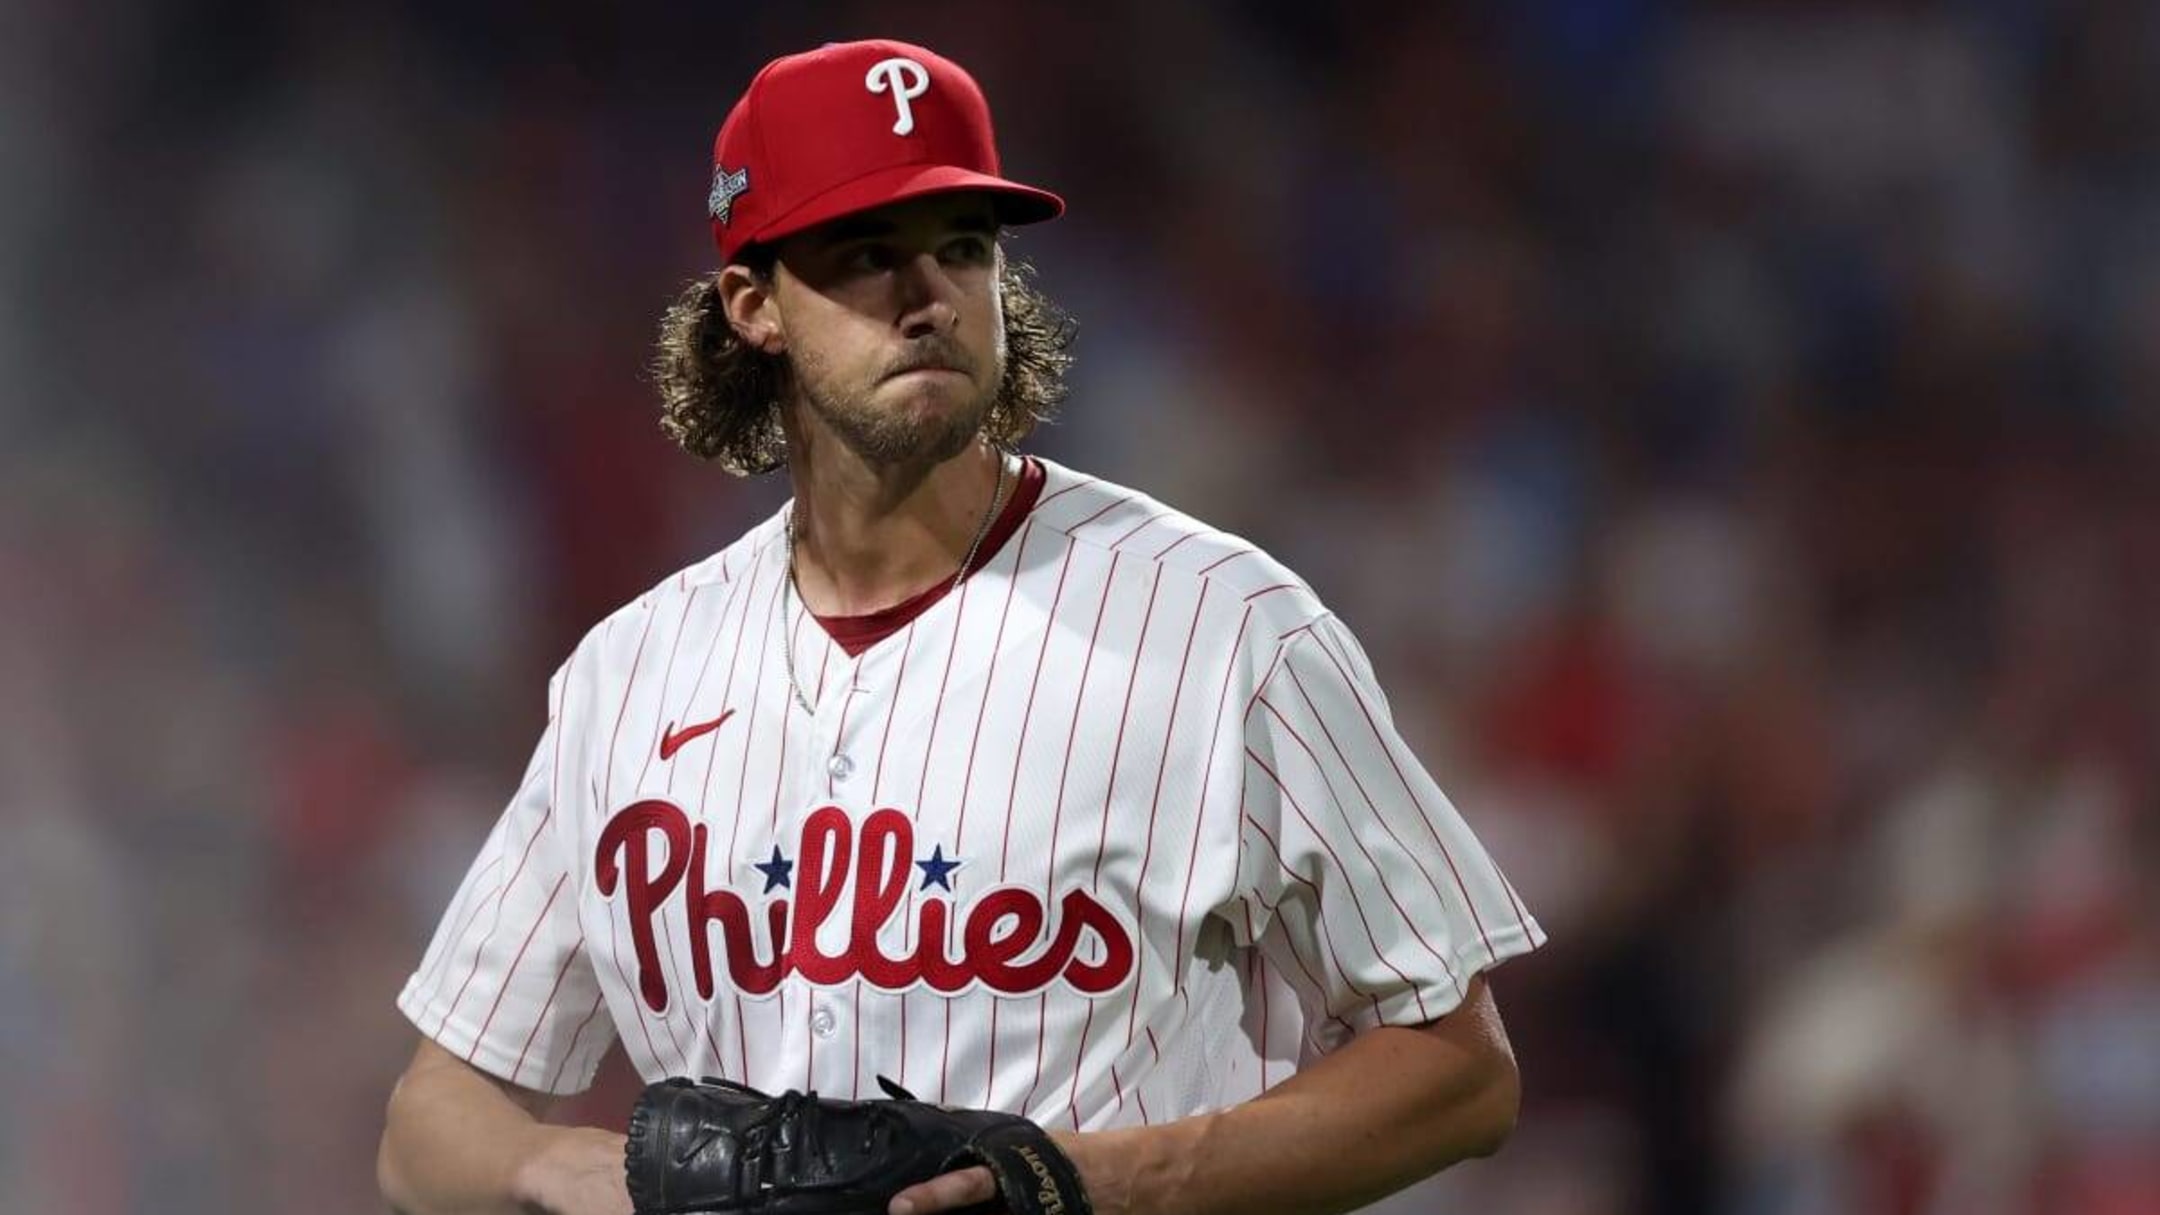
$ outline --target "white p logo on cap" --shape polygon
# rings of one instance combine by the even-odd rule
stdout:
[[[904,136],[912,132],[914,123],[910,100],[927,92],[929,80],[928,72],[920,63],[908,58],[894,57],[882,60],[871,67],[865,78],[865,87],[873,94],[891,92],[896,108],[896,119],[893,134]]]

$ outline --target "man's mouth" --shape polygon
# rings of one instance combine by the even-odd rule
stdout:
[[[958,368],[943,364],[924,364],[901,369],[891,374],[888,378],[897,378],[911,374],[924,373],[940,373],[964,376],[968,374]]]
[[[886,374],[886,378],[893,379],[919,372],[941,372],[971,378],[972,374],[967,368],[971,361],[963,351],[943,342],[932,342],[909,350],[901,363]]]

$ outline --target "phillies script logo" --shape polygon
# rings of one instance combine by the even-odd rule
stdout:
[[[756,867],[767,876],[760,908],[733,889],[706,887],[708,831],[671,802],[655,799],[630,804],[612,817],[600,834],[595,860],[600,894],[625,898],[643,999],[654,1012],[666,1011],[668,994],[657,943],[666,916],[686,919],[696,992],[707,1002],[714,996],[713,933],[718,932],[730,983],[744,995],[770,995],[791,972],[822,986],[858,979],[891,992],[922,985],[948,995],[978,984],[1000,995],[1031,994],[1060,981],[1086,997],[1116,990],[1134,971],[1133,933],[1116,913],[1083,888],[1068,889],[1056,902],[1056,918],[1040,892],[1010,885],[986,890],[962,909],[955,899],[927,894],[934,884],[949,890],[953,863],[934,850],[932,862],[916,861],[912,822],[896,809],[876,809],[858,824],[837,806],[823,806],[806,817],[799,841],[800,886],[788,874],[798,866],[775,848],[773,859]],[[914,869],[925,871],[910,936],[894,956],[881,951],[879,934],[899,912]],[[818,946],[818,929],[837,916],[849,927],[844,949],[829,954]],[[652,848],[656,836],[663,842],[664,860]],[[773,890],[788,888],[794,897],[771,897]]]

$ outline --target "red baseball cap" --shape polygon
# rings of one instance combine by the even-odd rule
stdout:
[[[927,194],[971,190],[994,193],[1002,222],[1025,225],[1061,215],[1065,203],[1054,194],[1002,178],[988,105],[975,81],[958,65],[920,46],[885,39],[835,44],[774,60],[757,73],[717,134],[708,211],[723,263],[749,243],[772,241],[848,214]]]

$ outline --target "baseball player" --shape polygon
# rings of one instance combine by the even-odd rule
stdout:
[[[781,58],[758,73],[719,131],[708,210],[722,265],[669,311],[659,364],[667,430],[689,451],[741,474],[786,469],[793,501],[723,550],[669,577],[591,629],[550,681],[547,725],[518,788],[398,1000],[421,1042],[390,1103],[379,1163],[383,1193],[399,1211],[628,1212],[620,1132],[540,1123],[553,1096],[581,1091],[617,1043],[644,1077],[706,1076],[839,1098],[876,1097],[881,1075],[936,1103],[1021,1114],[1054,1133],[1098,1212],[1345,1211],[1499,1144],[1515,1120],[1516,1070],[1483,972],[1544,940],[1509,884],[1399,736],[1364,651],[1305,583],[1259,549],[1135,491],[1016,450],[1058,398],[1068,329],[999,246],[1000,231],[1060,215],[1059,197],[1002,177],[985,99],[961,67],[917,45],[869,40]],[[929,1215],[991,1198],[985,1171],[952,1170],[893,1197],[891,1215]]]

